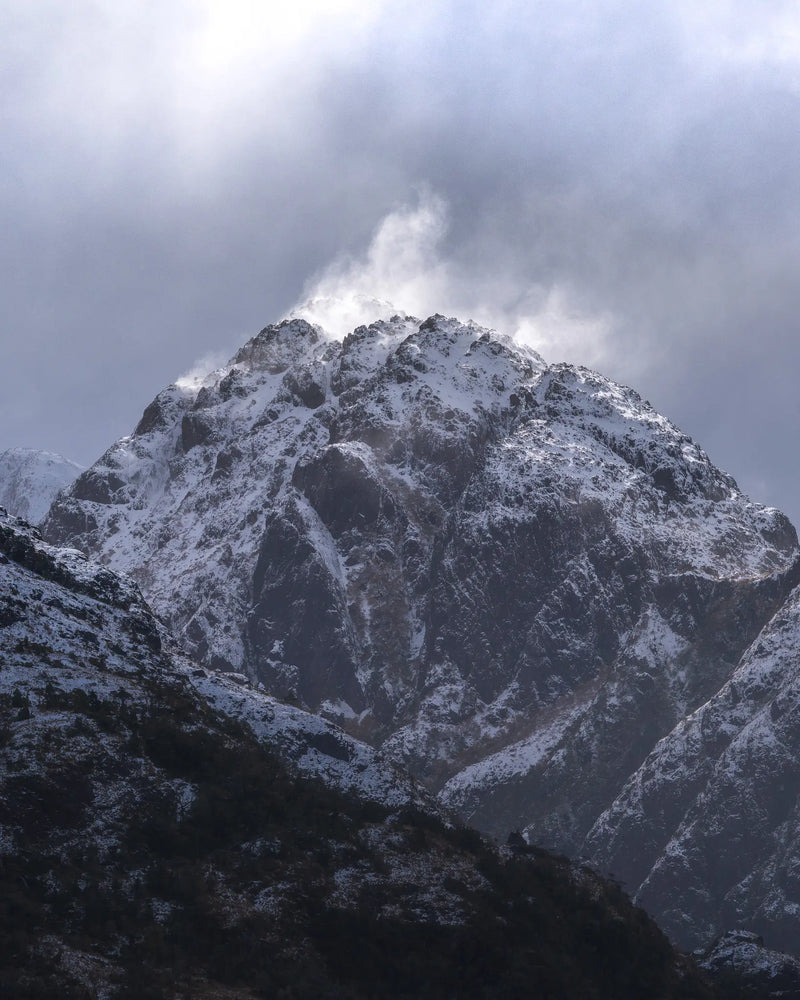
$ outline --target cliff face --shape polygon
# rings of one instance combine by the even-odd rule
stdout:
[[[553,364],[494,333],[437,316],[423,322],[399,318],[357,330],[338,344],[301,320],[268,327],[242,348],[227,367],[196,383],[171,385],[148,406],[134,434],[121,440],[55,501],[44,527],[49,539],[85,549],[108,566],[133,574],[155,609],[208,668],[244,672],[273,693],[325,713],[411,769],[470,821],[496,836],[524,827],[535,841],[576,853],[655,746],[730,681],[740,659],[797,581],[797,537],[781,513],[752,504],[695,444],[633,392],[585,369]],[[585,844],[609,856],[595,833]]]

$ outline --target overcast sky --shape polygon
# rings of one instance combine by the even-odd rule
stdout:
[[[457,2],[294,0],[288,4],[217,0],[0,0],[0,225],[2,233],[0,449],[16,444],[51,449],[87,465],[134,424],[155,392],[206,357],[211,365],[310,296],[344,296],[345,306],[327,312],[334,325],[358,314],[353,295],[377,296],[421,317],[435,311],[471,317],[525,337],[550,360],[583,362],[633,386],[699,442],[755,499],[779,505],[800,523],[800,474],[795,456],[800,402],[800,16],[794,3],[598,0]]]

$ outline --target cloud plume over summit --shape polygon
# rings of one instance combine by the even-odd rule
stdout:
[[[758,498],[791,508],[800,486],[792,466],[800,299],[795,267],[800,241],[800,35],[790,3],[719,0],[706,4],[620,0],[477,4],[299,0],[278,17],[251,1],[102,5],[87,2],[26,6],[0,0],[4,21],[3,177],[0,210],[3,227],[3,367],[15,375],[0,399],[1,446],[32,445],[59,450],[87,463],[134,423],[144,402],[195,357],[229,348],[309,298],[346,301],[332,321],[342,326],[364,313],[364,299],[385,299],[409,313],[453,312],[527,336],[549,359],[583,361],[634,385],[692,434]]]
[[[464,267],[445,256],[442,245],[448,229],[448,208],[444,199],[423,188],[416,204],[405,205],[387,215],[379,224],[363,256],[340,255],[307,283],[300,301],[288,314],[315,322],[335,337],[341,338],[357,326],[399,313],[426,317],[436,312],[455,315],[516,336],[542,352],[554,351],[558,357],[574,355],[579,362],[602,364],[612,323],[610,317],[583,315],[573,307],[564,291],[556,285],[546,288],[535,284],[527,289],[510,285],[497,275],[482,283]]]

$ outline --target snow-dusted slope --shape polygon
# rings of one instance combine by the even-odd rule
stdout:
[[[126,685],[125,703],[129,707],[147,699],[147,683],[167,684],[185,696],[244,724],[258,740],[276,751],[300,773],[324,781],[328,786],[389,807],[420,807],[437,814],[436,801],[412,778],[382,759],[375,750],[347,735],[330,721],[280,702],[249,685],[245,677],[210,674],[177,651],[162,624],[154,617],[134,582],[88,560],[79,551],[48,546],[28,524],[0,509],[0,693],[9,696],[16,688],[33,696],[34,707],[48,687],[65,694],[79,688],[99,702],[116,700],[122,678]]]
[[[43,519],[57,493],[63,488],[72,483],[83,470],[81,466],[54,453],[33,449],[16,447],[0,452],[0,505],[36,525]]]
[[[156,608],[207,667],[244,672],[275,694],[327,713],[419,774],[468,819],[498,836],[526,826],[535,840],[573,852],[654,746],[728,680],[742,654],[797,581],[797,534],[780,512],[751,503],[691,440],[632,391],[586,369],[554,364],[492,332],[435,315],[423,323],[406,317],[359,328],[338,344],[301,319],[265,328],[227,366],[196,382],[171,385],[148,406],[134,434],[121,440],[56,501],[44,526],[49,538],[88,550],[108,565],[132,573]]]
[[[711,699],[681,721],[669,735],[659,742],[588,836],[587,850],[599,863],[615,871],[648,909],[659,914],[673,938],[688,944],[707,940],[724,927],[747,926],[763,932],[769,943],[796,952],[800,922],[800,588],[793,593],[747,651],[731,677]]]
[[[699,965],[727,985],[727,995],[731,997],[752,997],[761,1000],[797,1000],[800,995],[800,961],[790,955],[765,948],[763,938],[751,931],[731,931],[717,938],[700,959]]]

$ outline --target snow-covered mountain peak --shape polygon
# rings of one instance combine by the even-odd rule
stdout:
[[[412,770],[481,828],[504,838],[510,829],[527,829],[533,840],[575,851],[660,739],[723,687],[743,654],[797,581],[798,536],[783,514],[750,502],[695,443],[633,391],[583,367],[546,363],[536,353],[493,331],[437,315],[422,321],[398,313],[335,339],[299,317],[264,329],[192,393],[171,385],[147,407],[134,434],[119,441],[54,504],[44,527],[48,539],[87,550],[110,567],[128,572],[204,668],[244,673],[274,695],[326,713]]]
[[[323,338],[324,334],[320,327],[312,324],[303,319],[296,318],[285,320],[278,324],[264,328],[238,351],[232,360],[233,365],[279,374],[304,359]]]
[[[349,662],[376,657],[378,582],[388,575],[422,572],[459,507],[490,535],[493,522],[527,524],[538,508],[559,519],[596,517],[632,551],[645,544],[663,572],[750,577],[779,570],[794,558],[796,538],[782,515],[749,504],[697,446],[633,392],[593,372],[567,365],[547,366],[538,354],[495,332],[436,315],[422,322],[400,314],[357,329],[337,343],[302,318],[262,329],[227,365],[203,380],[195,394],[171,385],[147,407],[133,435],[117,442],[53,509],[47,526],[53,537],[91,550],[115,569],[133,572],[154,603],[211,662],[254,671],[253,650],[268,641],[242,630],[246,611],[254,603],[252,571],[270,556],[275,519],[288,518],[310,542],[339,596],[348,624],[341,633]],[[379,647],[410,658],[433,655],[426,615],[408,578],[402,641],[389,627]],[[341,550],[343,531],[354,545],[359,525],[379,525],[383,541],[360,538],[356,550]],[[379,573],[371,560],[382,551]]]
[[[83,467],[53,452],[15,446],[0,453],[0,504],[16,514],[35,524],[43,519],[57,493],[76,479]]]

